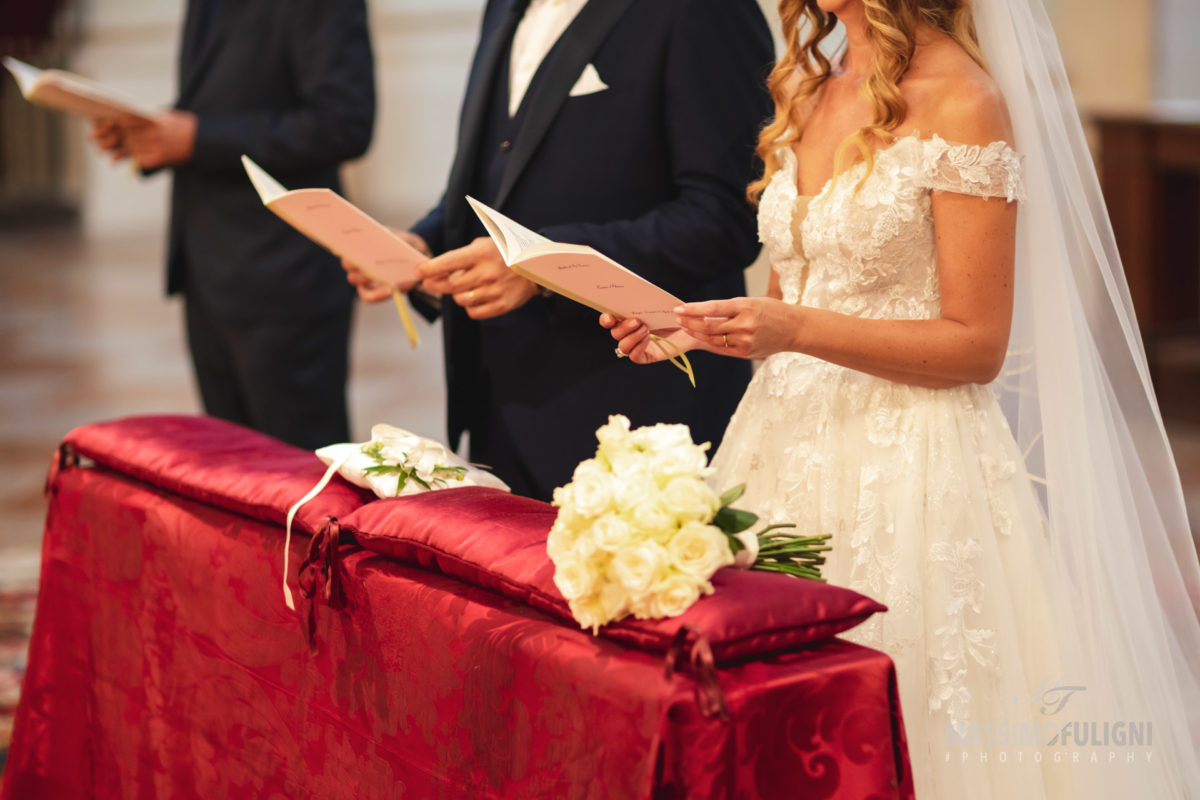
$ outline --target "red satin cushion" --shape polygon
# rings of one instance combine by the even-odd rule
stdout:
[[[557,512],[550,504],[482,487],[445,490],[402,498],[375,501],[373,493],[337,478],[298,512],[294,527],[313,535],[331,515],[366,549],[398,560],[419,565],[496,592],[575,624],[553,581],[553,565],[545,551],[545,540]],[[130,417],[83,426],[67,434],[62,446],[101,465],[171,492],[262,521],[283,525],[287,510],[320,480],[326,468],[314,454],[229,422],[201,416],[167,415]],[[666,652],[683,625],[706,637],[719,663],[821,641],[856,625],[885,606],[848,589],[774,574],[725,569],[714,575],[715,593],[698,601],[683,616],[662,620],[628,620],[602,627],[600,634],[644,650]]]
[[[566,603],[553,582],[553,565],[546,553],[545,542],[557,510],[549,504],[487,488],[469,487],[372,502],[340,520],[343,528],[365,548],[394,559],[420,565],[504,595],[574,623]],[[628,619],[600,628],[601,635],[649,651],[666,652],[683,625],[705,636],[718,663],[762,655],[827,639],[862,622],[872,614],[887,610],[881,603],[846,588],[764,572],[722,569],[713,577],[714,594],[700,599],[684,614],[670,619],[648,620]]]
[[[107,468],[186,497],[262,521],[283,525],[289,508],[318,483],[326,469],[314,453],[226,421],[209,417],[182,415],[134,416],[82,426],[68,433],[62,445]],[[376,498],[372,492],[335,479],[315,498],[299,510],[293,527],[309,534],[317,532],[327,516],[341,517]]]

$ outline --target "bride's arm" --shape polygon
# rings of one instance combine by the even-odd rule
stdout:
[[[940,318],[927,320],[886,320],[858,318],[822,309],[787,304],[778,299],[778,280],[773,272],[767,297],[733,299],[687,304],[677,309],[685,329],[669,338],[682,350],[699,348],[731,356],[759,359],[784,350],[800,352],[894,381],[933,388],[946,388],[967,383],[988,383],[996,377],[1004,361],[1012,315],[1016,204],[941,191],[932,197],[942,311]],[[640,364],[663,360],[667,355],[650,344],[646,327],[633,318],[618,324],[609,317],[601,323],[611,329],[621,349]]]
[[[886,320],[858,318],[822,309],[791,305],[768,298],[744,298],[688,304],[679,310],[686,331],[713,350],[747,358],[760,358],[782,351],[796,351],[891,380],[938,388],[967,383],[988,383],[996,377],[1004,361],[1012,315],[1016,208],[1015,203],[940,192],[933,200],[942,307],[941,318],[926,320]]]
[[[749,358],[761,358],[780,351],[798,351],[864,372],[915,385],[938,387],[991,382],[1002,367],[1007,347],[1013,307],[1013,274],[1017,204],[950,192],[934,192],[932,202],[941,302],[941,317],[929,320],[882,320],[853,317],[826,310],[786,304],[769,298],[743,298],[685,305],[680,314],[685,330],[714,350]],[[937,126],[949,140],[970,144],[1012,139],[1006,113],[999,96],[979,91],[957,97]]]
[[[988,383],[997,376],[1005,358],[1012,315],[1016,203],[943,192],[932,197],[942,311],[940,318],[925,320],[887,320],[858,318],[823,309],[788,304],[771,295],[779,290],[773,274],[769,296],[689,303],[677,309],[685,334],[669,337],[682,350],[699,348],[731,356],[758,359],[783,351],[799,352],[894,381],[933,388],[946,388],[967,383]],[[619,347],[639,363],[649,363],[666,357],[650,344],[645,326],[632,319],[618,324],[602,321],[619,341]]]

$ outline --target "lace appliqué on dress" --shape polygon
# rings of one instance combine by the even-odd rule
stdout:
[[[924,143],[920,173],[923,185],[935,191],[946,191],[984,197],[1002,197],[1010,202],[1024,200],[1025,195],[1020,156],[1005,142],[997,141],[985,146],[951,144],[935,135]]]

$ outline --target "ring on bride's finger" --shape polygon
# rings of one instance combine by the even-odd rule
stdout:
[[[468,293],[468,305],[473,305],[475,297],[475,290],[471,289]]]
[[[619,358],[626,358],[627,354],[620,349],[619,345],[615,347],[615,355]]]
[[[728,348],[729,346],[727,334],[723,334],[723,344],[725,348]]]

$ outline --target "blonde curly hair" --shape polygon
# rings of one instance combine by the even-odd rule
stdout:
[[[969,0],[862,0],[868,25],[867,36],[872,46],[872,60],[862,90],[873,109],[873,121],[842,141],[835,154],[835,176],[862,160],[867,163],[866,175],[872,171],[876,146],[892,141],[892,132],[903,122],[908,108],[898,86],[914,54],[917,28],[922,22],[943,32],[963,48],[976,63],[986,69],[977,38]],[[816,0],[779,0],[778,8],[787,47],[766,81],[776,108],[775,118],[761,130],[756,150],[764,165],[764,175],[749,185],[746,195],[754,204],[780,167],[778,148],[794,146],[802,136],[806,123],[805,107],[832,73],[832,63],[819,46],[836,29],[837,17],[820,9]],[[801,42],[801,31],[808,33]]]

